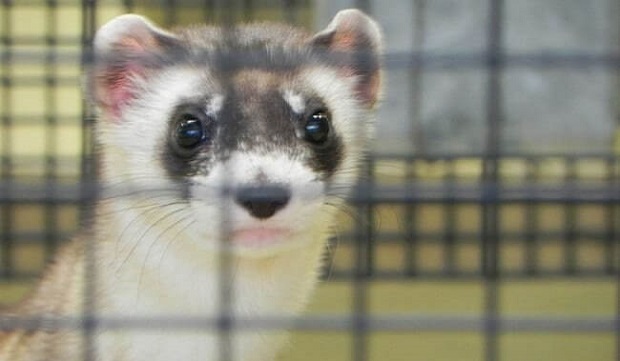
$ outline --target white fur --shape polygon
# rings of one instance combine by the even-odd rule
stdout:
[[[328,231],[327,226],[332,210],[323,205],[324,184],[316,179],[316,175],[297,159],[292,159],[284,152],[259,155],[252,153],[234,153],[227,162],[215,165],[208,176],[194,176],[190,203],[169,205],[179,200],[167,190],[172,184],[162,170],[158,158],[171,109],[178,100],[193,93],[197,84],[202,82],[200,75],[191,69],[179,69],[161,75],[139,103],[126,110],[124,124],[103,123],[100,134],[108,145],[104,159],[106,178],[114,196],[114,190],[131,193],[136,186],[147,192],[147,197],[125,197],[104,202],[101,219],[106,228],[99,231],[117,243],[103,243],[99,252],[100,294],[107,295],[99,301],[102,316],[126,318],[138,317],[156,320],[162,317],[217,317],[221,311],[220,294],[222,244],[227,239],[221,222],[227,220],[227,228],[250,227],[266,224],[271,227],[288,227],[294,237],[271,247],[260,249],[229,247],[232,278],[228,280],[233,298],[229,304],[233,317],[248,318],[291,317],[301,310],[313,288]],[[138,329],[103,333],[99,339],[101,350],[124,350],[126,359],[168,360],[172,359],[201,360],[218,354],[221,343],[217,330],[180,330],[176,329],[146,330]],[[260,173],[271,182],[291,187],[293,196],[287,207],[263,223],[254,219],[223,192],[222,184],[231,189],[252,183]],[[272,360],[285,338],[282,330],[251,331],[232,330],[233,360],[254,361]],[[206,108],[216,110],[221,99],[212,101]]]
[[[209,101],[207,107],[207,113],[209,116],[216,117],[222,108],[224,104],[225,97],[222,95],[217,94],[212,97]]]
[[[156,321],[160,318],[175,317],[190,317],[216,318],[222,309],[221,298],[221,271],[217,254],[211,250],[202,249],[184,236],[173,239],[178,230],[164,236],[154,229],[145,244],[139,244],[128,262],[110,279],[104,279],[101,283],[104,288],[110,287],[113,292],[102,290],[104,294],[111,295],[104,306],[104,314],[129,320],[133,317],[147,318]],[[233,277],[225,280],[230,287],[232,300],[227,304],[233,317],[249,319],[276,317],[290,317],[300,310],[313,286],[318,262],[324,246],[318,240],[325,235],[311,233],[306,235],[306,246],[303,250],[282,252],[277,256],[266,259],[251,259],[232,256],[230,273]],[[117,349],[126,345],[128,352],[127,359],[164,360],[176,359],[191,360],[204,360],[206,355],[218,355],[220,345],[217,330],[168,329],[164,327],[156,331],[140,329],[106,334],[100,339],[103,349]],[[282,332],[260,331],[245,332],[241,329],[231,331],[234,349],[235,360],[271,360],[283,339]],[[159,237],[158,243],[152,244],[154,237]],[[141,280],[136,287],[135,279]],[[117,261],[123,258],[112,258]]]
[[[191,202],[185,205],[156,207],[145,212],[138,204],[128,208],[120,202],[109,203],[114,216],[108,223],[112,230],[111,239],[118,239],[121,245],[106,244],[101,250],[101,267],[112,268],[115,272],[99,272],[102,276],[100,293],[109,295],[101,305],[104,315],[125,318],[139,317],[156,320],[163,317],[216,318],[222,309],[222,271],[229,275],[225,280],[230,290],[231,300],[226,304],[233,317],[244,319],[281,318],[292,317],[301,310],[314,286],[327,232],[326,226],[331,212],[322,205],[323,185],[315,179],[315,175],[298,162],[291,161],[285,154],[260,155],[236,153],[227,163],[217,165],[208,176],[195,176]],[[127,348],[126,359],[171,360],[204,360],[206,355],[217,355],[222,344],[218,330],[164,329],[158,330],[138,330],[106,333],[100,339],[102,349],[116,349],[121,345]],[[293,191],[293,197],[287,207],[266,221],[256,221],[242,208],[233,202],[230,195],[222,195],[222,184],[233,188],[251,182],[260,171],[272,181],[289,185]],[[226,251],[217,246],[226,241],[221,232],[220,223],[222,216],[226,218],[231,228],[253,226],[260,222],[291,229],[295,237],[276,246],[263,249],[247,249],[231,247]],[[283,330],[254,330],[250,332],[239,329],[230,331],[234,360],[253,361],[272,360],[279,347],[285,339]],[[222,252],[228,252],[230,270],[221,269]],[[162,200],[144,201],[156,204]]]
[[[301,95],[289,89],[287,89],[282,92],[283,97],[285,100],[296,114],[303,114],[305,110],[306,106],[305,101]]]
[[[262,154],[236,152],[226,162],[216,165],[208,176],[195,176],[192,191],[192,207],[200,218],[214,220],[215,227],[207,225],[196,231],[200,238],[210,235],[219,235],[218,239],[225,236],[221,234],[243,228],[264,227],[287,229],[299,236],[299,240],[292,240],[267,249],[250,248],[234,245],[230,246],[234,252],[253,257],[270,255],[283,249],[298,248],[308,240],[301,236],[316,227],[323,228],[320,224],[315,224],[316,220],[327,221],[324,217],[315,216],[323,206],[325,185],[316,178],[316,174],[297,160],[292,160],[284,153]],[[246,210],[234,202],[232,193],[240,187],[254,184],[258,176],[264,176],[269,184],[274,184],[290,189],[292,197],[286,207],[267,220],[258,220],[250,215]],[[201,241],[201,247],[219,248],[218,244],[212,240],[208,242]]]

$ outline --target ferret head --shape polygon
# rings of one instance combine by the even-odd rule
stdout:
[[[100,112],[97,135],[103,154],[103,184],[130,188],[127,194],[156,205],[169,224],[183,225],[178,232],[172,232],[167,236],[182,238],[195,246],[210,249],[224,245],[241,255],[269,254],[310,242],[327,231],[330,214],[355,183],[360,159],[366,152],[371,135],[374,109],[379,96],[381,79],[380,62],[381,34],[375,22],[358,10],[346,10],[337,14],[325,30],[313,35],[291,27],[269,24],[249,25],[230,28],[192,27],[170,32],[158,28],[144,18],[134,15],[122,15],[105,24],[97,34],[94,43],[96,60],[90,75],[92,97]]]

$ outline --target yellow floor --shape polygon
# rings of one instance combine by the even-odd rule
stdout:
[[[617,291],[614,280],[593,280],[572,281],[514,281],[503,283],[500,288],[500,308],[504,316],[542,316],[562,318],[614,317],[616,309]],[[367,292],[369,312],[373,315],[388,316],[400,315],[453,316],[479,316],[483,312],[484,287],[481,282],[467,281],[403,281],[399,282],[377,282],[368,284]],[[484,359],[484,335],[474,332],[375,332],[369,331],[367,342],[368,361],[479,361]],[[501,361],[616,361],[616,336],[612,333],[504,333],[499,339]],[[351,331],[298,331],[294,333],[290,343],[278,361],[352,360],[353,338]],[[321,284],[308,309],[310,315],[331,315],[344,316],[352,314],[354,287],[350,282],[332,281]],[[27,291],[28,285],[0,284],[0,302],[9,303],[16,300]]]
[[[614,317],[616,306],[616,286],[613,280],[588,280],[584,281],[539,281],[506,283],[500,289],[500,307],[504,316],[545,316],[563,318],[596,317]],[[368,293],[370,312],[374,315],[396,315],[417,314],[441,316],[479,316],[483,310],[484,289],[481,283],[473,282],[382,282],[369,285]],[[484,336],[475,332],[370,332],[368,338],[368,361],[479,361],[484,359]],[[612,333],[559,333],[506,333],[499,337],[501,361],[616,361],[616,336]],[[290,346],[282,356],[280,361],[352,360],[353,338],[350,332],[295,332]],[[333,282],[322,285],[309,309],[309,314],[351,314],[352,286],[348,283]]]

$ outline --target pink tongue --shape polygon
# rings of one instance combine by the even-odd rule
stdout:
[[[264,246],[276,243],[282,240],[282,238],[287,235],[287,231],[280,229],[258,228],[251,228],[249,229],[244,229],[236,231],[231,234],[231,241],[238,244],[257,247]]]

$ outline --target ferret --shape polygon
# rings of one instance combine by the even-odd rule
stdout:
[[[15,321],[15,327],[2,327],[0,333],[0,361],[103,361],[214,360],[272,361],[286,339],[285,327],[261,328],[259,320],[292,318],[301,312],[316,284],[334,217],[357,180],[363,157],[368,153],[377,105],[381,94],[381,32],[377,23],[358,9],[340,11],[325,29],[315,34],[281,24],[252,24],[227,27],[191,26],[167,32],[141,16],[130,14],[114,18],[97,31],[93,44],[94,59],[86,77],[89,97],[99,117],[96,127],[100,180],[91,224],[62,248],[31,295],[0,317]],[[256,321],[253,327],[244,327],[237,320]],[[33,321],[36,327],[26,327],[18,321]]]

